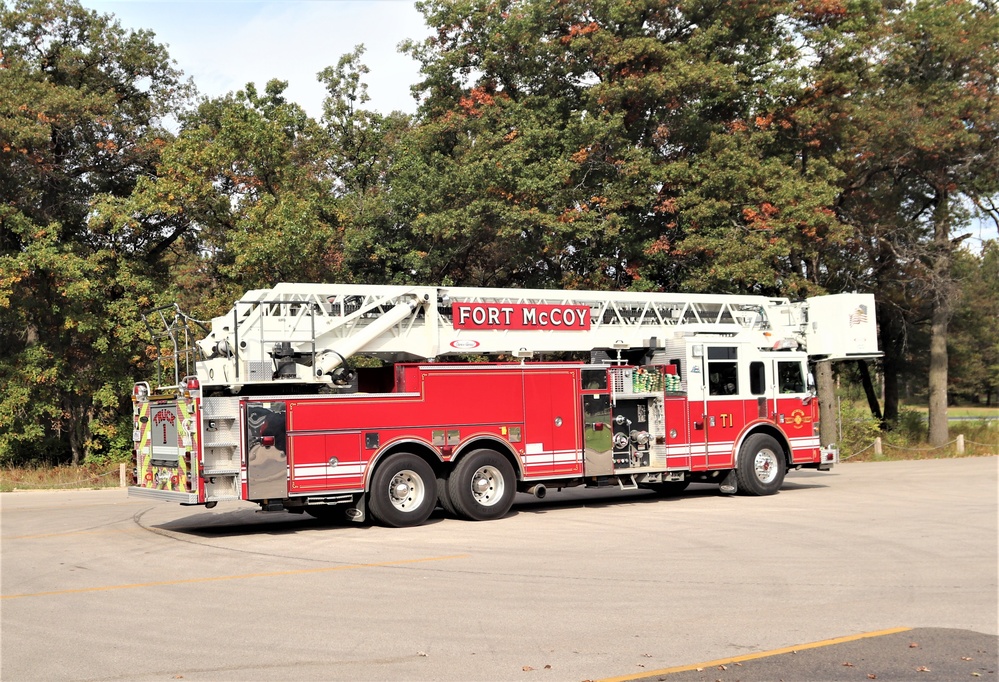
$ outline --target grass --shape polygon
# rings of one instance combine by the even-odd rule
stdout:
[[[999,454],[999,420],[983,418],[981,414],[960,414],[965,410],[981,410],[990,408],[959,408],[956,415],[952,407],[948,416],[961,416],[967,419],[949,422],[949,443],[939,447],[931,447],[927,441],[927,426],[924,412],[911,408],[905,408],[895,429],[885,432],[880,432],[875,421],[869,415],[858,417],[856,412],[843,424],[844,436],[840,444],[841,458],[845,461],[878,461],[935,459],[974,456],[993,456]],[[881,453],[876,452],[875,440],[880,439]],[[963,443],[963,452],[958,452],[959,438]],[[995,409],[983,416],[994,417]]]
[[[988,407],[978,406],[953,406],[948,408],[948,417],[988,419],[988,418],[999,419],[999,406]],[[926,405],[905,405],[905,409],[911,410],[924,415],[928,414],[928,409]]]
[[[104,465],[83,465],[75,467],[70,465],[27,467],[6,466],[0,469],[0,492],[11,492],[17,490],[64,489],[93,489],[118,487],[120,482],[118,462]]]

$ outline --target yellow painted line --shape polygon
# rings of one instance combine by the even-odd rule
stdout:
[[[597,682],[627,682],[650,677],[690,671],[704,670],[722,665],[728,665],[763,658],[817,648],[825,647],[863,639],[877,637],[909,631],[913,628],[907,627],[895,628],[847,636],[745,655],[689,665],[679,666],[657,670],[650,670],[635,674],[602,679]]]
[[[466,558],[470,556],[465,554],[373,563],[353,564],[317,568],[233,575],[171,580],[95,587],[8,595],[0,595],[0,599],[11,599],[97,592],[165,586],[257,578],[315,574],[364,568],[373,568]]]

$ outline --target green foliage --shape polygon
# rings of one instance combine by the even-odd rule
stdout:
[[[949,387],[952,394],[972,403],[989,400],[999,392],[999,290],[999,242],[992,240],[985,242],[980,255],[964,250],[955,253],[954,277],[960,284],[960,298],[956,308],[948,343],[950,365],[949,374]]]
[[[167,134],[158,124],[159,117],[177,108],[187,90],[170,64],[163,47],[153,42],[149,32],[127,32],[111,19],[85,10],[75,2],[24,1],[0,8],[0,23],[3,27],[0,78],[0,190],[5,198],[0,211],[0,356],[0,460],[11,461],[40,455],[79,462],[93,453],[106,453],[120,433],[119,421],[131,381],[130,372],[142,364],[137,352],[140,325],[137,310],[155,288],[142,265],[142,244],[114,230],[91,229],[87,219],[96,196],[128,196],[139,178],[151,172]]]
[[[838,417],[841,437],[838,443],[842,457],[848,457],[862,452],[872,445],[881,434],[880,422],[873,416],[865,403],[857,402],[850,400],[841,400]]]
[[[786,15],[797,10],[788,3],[752,3],[741,6],[612,1],[550,3],[536,0],[520,2],[425,2],[420,5],[437,34],[407,48],[423,65],[421,125],[408,142],[393,192],[405,192],[406,204],[415,207],[414,239],[425,246],[430,279],[470,283],[603,288],[674,289],[805,294],[820,292],[821,250],[841,239],[843,227],[832,212],[840,171],[821,159],[804,165],[801,154],[806,145],[794,117],[794,101],[804,96],[805,55],[799,51]]]
[[[910,408],[904,408],[899,411],[897,420],[892,424],[892,428],[883,435],[890,442],[901,446],[926,442],[927,433],[926,413]]]
[[[171,302],[202,319],[226,310],[244,291],[287,280],[731,292],[801,297],[853,289],[877,292],[888,417],[898,438],[917,437],[923,421],[897,409],[900,384],[928,376],[926,347],[951,314],[951,387],[956,396],[992,395],[999,383],[996,313],[999,249],[988,243],[980,255],[958,250],[959,234],[971,215],[999,217],[998,18],[987,6],[965,0],[716,3],[699,0],[426,0],[418,4],[434,33],[404,48],[422,65],[417,116],[369,111],[362,45],[317,74],[328,94],[318,122],[284,96],[285,84],[275,80],[189,106],[192,90],[148,31],[132,32],[70,0],[20,0],[0,6],[0,461],[114,462],[130,448],[127,399],[132,378],[150,371],[142,311]],[[876,429],[860,409],[843,422],[850,447],[865,447]],[[175,136],[160,124],[166,114],[181,121]]]

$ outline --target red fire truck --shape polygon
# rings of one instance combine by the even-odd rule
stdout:
[[[836,294],[802,301],[756,296],[288,283],[246,293],[227,314],[201,325],[205,337],[188,344],[194,323],[179,312],[156,311],[170,345],[158,383],[136,383],[133,393],[136,482],[129,495],[210,507],[224,501],[249,500],[266,510],[363,520],[370,516],[389,527],[421,524],[438,505],[459,518],[484,521],[506,515],[517,491],[544,497],[548,489],[606,486],[677,494],[693,481],[718,483],[721,492],[766,495],[777,492],[789,467],[827,470],[839,461],[836,449],[818,438],[818,408],[808,368],[809,359],[858,359],[878,355],[872,294]]]

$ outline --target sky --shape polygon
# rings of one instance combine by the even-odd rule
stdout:
[[[157,42],[168,45],[168,53],[186,75],[192,78],[200,93],[212,97],[242,89],[247,82],[254,82],[262,92],[266,82],[274,78],[287,81],[286,98],[301,105],[311,117],[320,117],[325,92],[315,75],[325,67],[335,65],[340,57],[362,43],[366,49],[362,61],[370,70],[365,79],[371,100],[365,107],[385,114],[397,110],[413,114],[417,106],[409,87],[419,80],[418,62],[398,52],[398,44],[406,39],[421,40],[430,33],[412,0],[287,0],[283,1],[219,0],[82,0],[80,4],[101,14],[113,14],[125,29],[148,29],[155,33]]]

